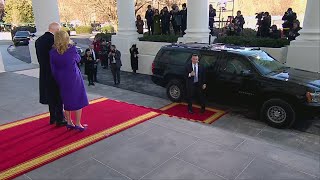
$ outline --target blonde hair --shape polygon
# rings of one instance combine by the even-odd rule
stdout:
[[[67,32],[65,31],[59,30],[61,31],[59,31],[54,34],[54,47],[58,50],[56,51],[60,54],[64,54],[67,50],[69,46],[70,42],[70,38]]]

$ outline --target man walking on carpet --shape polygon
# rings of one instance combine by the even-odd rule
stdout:
[[[49,26],[49,30],[43,35],[37,39],[35,43],[36,51],[37,58],[40,66],[39,87],[40,97],[40,104],[49,104],[50,120],[50,124],[55,124],[58,126],[63,126],[67,124],[64,118],[63,106],[58,86],[52,75],[50,63],[50,58],[49,53],[54,43],[54,34],[60,30],[61,26],[57,23],[51,23]]]
[[[186,86],[187,92],[188,112],[193,115],[192,103],[194,94],[196,93],[200,101],[201,109],[201,113],[205,113],[205,101],[204,90],[206,89],[206,85],[205,68],[200,65],[199,62],[199,58],[197,54],[193,54],[192,57],[191,62],[186,64],[185,70]]]

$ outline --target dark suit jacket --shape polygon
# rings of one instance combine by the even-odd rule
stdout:
[[[40,103],[45,104],[53,104],[56,99],[61,97],[57,97],[57,94],[59,94],[59,90],[57,85],[52,75],[50,63],[50,58],[49,53],[53,46],[54,42],[54,36],[51,32],[46,32],[46,33],[38,38],[35,43],[36,51],[37,58],[40,66],[39,89],[40,95]]]
[[[121,55],[120,51],[116,50],[115,54],[116,66],[117,68],[121,68],[122,64],[121,59]],[[110,65],[111,63],[112,65],[113,56],[111,52],[108,59]]]
[[[192,63],[190,62],[191,63],[187,63],[185,67],[185,73],[186,83],[187,89],[191,88],[194,82],[194,76],[189,77],[189,72],[190,74],[193,70]],[[198,63],[198,82],[201,87],[204,85],[202,84],[206,84],[206,77],[205,68]]]

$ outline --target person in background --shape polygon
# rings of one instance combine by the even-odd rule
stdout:
[[[181,17],[181,27],[182,35],[186,34],[185,33],[186,28],[187,30],[187,10],[186,3],[183,3],[182,6],[182,10],[180,11]]]
[[[138,54],[139,54],[137,46],[136,48],[136,43],[135,45],[134,43],[130,49],[131,61],[131,66],[134,73],[136,73],[136,72],[138,69]]]
[[[235,18],[235,24],[239,27],[240,27],[242,31],[243,29],[243,25],[244,27],[245,21],[243,15],[242,16],[241,11],[237,11],[237,16]]]
[[[209,23],[210,33],[213,37],[214,33],[214,24],[215,20],[214,19],[216,15],[216,9],[213,8],[212,4],[210,4],[209,7]]]
[[[60,91],[63,104],[68,124],[67,125],[67,129],[74,129],[82,131],[88,127],[81,124],[82,109],[89,104],[81,73],[76,63],[80,62],[80,57],[78,54],[74,45],[70,44],[70,39],[68,33],[64,31],[58,31],[54,36],[54,48],[50,52],[50,60],[51,68],[53,76],[57,83]],[[71,118],[71,113],[74,112],[76,119],[76,123],[74,124]]]
[[[186,87],[187,93],[188,111],[191,115],[192,114],[194,113],[192,109],[192,102],[194,94],[196,93],[199,97],[200,102],[201,106],[201,113],[205,113],[205,95],[204,91],[206,88],[206,78],[205,74],[206,74],[204,67],[199,64],[199,57],[197,54],[193,54],[192,57],[191,62],[186,64],[185,71]]]
[[[154,11],[152,9],[151,5],[148,5],[148,9],[145,14],[145,19],[147,20],[148,32],[150,36],[152,33],[152,36],[154,32],[153,21]]]
[[[35,43],[36,53],[40,68],[39,82],[40,104],[46,104],[49,106],[50,118],[50,125],[55,124],[58,126],[63,126],[67,124],[64,118],[63,105],[60,94],[60,91],[56,81],[53,76],[51,69],[50,59],[50,55],[49,53],[54,43],[54,34],[60,30],[61,26],[57,23],[51,23],[49,26],[48,31],[43,35],[38,38]]]
[[[140,34],[143,34],[143,30],[144,24],[143,20],[142,20],[140,15],[138,15],[136,21],[137,32]]]
[[[93,76],[94,82],[98,82],[97,78],[98,62],[100,61],[99,59],[99,55],[97,51],[96,52],[93,45],[90,45],[89,48],[92,55],[93,59],[95,63],[94,68],[94,72]]]
[[[155,9],[154,14],[153,20],[154,24],[153,23],[154,29],[154,34],[156,35],[160,35],[161,33],[161,24],[160,20],[161,20],[160,16],[159,11],[158,9]]]
[[[302,29],[299,25],[299,22],[298,21],[294,21],[292,29],[290,29],[288,35],[288,39],[289,41],[296,40],[296,36],[297,37],[301,34],[298,32]]]
[[[269,33],[270,37],[270,38],[275,39],[280,39],[281,38],[281,34],[280,29],[279,31],[276,25],[272,25],[270,31],[270,35]]]
[[[115,86],[116,85],[120,84],[120,69],[122,65],[121,59],[121,55],[120,51],[117,50],[115,45],[111,45],[111,51],[109,55],[109,62],[110,66],[114,81]]]
[[[93,86],[95,85],[94,82],[94,72],[95,68],[94,67],[95,63],[93,59],[92,53],[91,53],[90,49],[86,49],[85,54],[82,58],[82,60],[85,64],[85,73],[88,77],[89,84],[88,85],[88,86],[93,85]]]
[[[293,24],[294,22],[297,18],[297,14],[294,12],[293,12],[292,8],[288,8],[288,10],[287,10],[282,18],[282,20],[285,22],[281,25],[283,26],[285,36],[287,36],[289,32],[289,30],[293,28]]]
[[[269,35],[271,24],[271,14],[270,16],[269,12],[265,12],[261,23],[262,23],[261,26],[261,36],[264,37],[269,37]]]
[[[107,41],[104,39],[103,41],[102,39],[101,48],[100,59],[102,67],[104,68],[102,69],[108,69],[108,55],[110,51],[109,48]]]
[[[166,35],[169,34],[170,34],[170,21],[171,17],[170,12],[169,12],[167,7],[164,7],[161,13],[161,20],[162,34]]]
[[[171,21],[172,25],[172,26],[174,30],[175,35],[179,35],[181,30],[181,16],[179,8],[175,3],[172,7],[172,9],[170,13],[172,17]]]

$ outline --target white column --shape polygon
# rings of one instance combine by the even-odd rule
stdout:
[[[58,4],[57,0],[32,0],[33,13],[34,13],[36,29],[37,29],[36,36],[37,37],[38,37],[44,34],[48,29],[49,24],[53,22],[61,23],[60,22],[60,18]],[[31,62],[34,64],[38,64],[38,61],[36,55],[35,46],[35,42],[36,38],[34,38],[34,40],[30,42],[29,47],[31,58]]]
[[[36,33],[38,36],[41,35],[47,31],[50,23],[55,22],[60,23],[60,18],[58,4],[57,0],[32,0],[33,13],[34,13],[36,27],[37,29],[37,33]]]
[[[187,28],[186,33],[183,38],[179,38],[178,42],[182,42],[184,43],[189,42],[208,43],[209,41],[209,31],[210,33],[209,26],[209,0],[188,0],[187,3]]]
[[[118,0],[117,3],[117,12],[119,25],[118,28],[118,35],[138,35],[136,26],[135,25],[135,19],[136,21],[135,14],[135,9],[134,0]]]
[[[121,56],[122,64],[121,70],[126,71],[132,71],[130,61],[130,55],[129,50],[132,45],[132,44],[136,44],[140,35],[137,33],[137,29],[135,25],[136,18],[135,17],[135,0],[117,0],[117,5],[118,23],[119,25],[117,34],[112,36],[112,44],[116,45],[117,49],[121,52]]]
[[[320,11],[319,13],[320,1],[318,0],[308,0],[304,19],[303,28],[300,32],[299,30],[300,36],[296,38],[296,40],[291,42],[288,48],[287,61],[287,65],[296,68],[316,72],[320,72]]]

